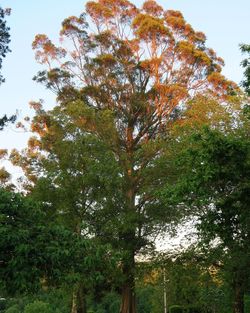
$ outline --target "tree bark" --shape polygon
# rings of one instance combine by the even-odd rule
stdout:
[[[238,283],[235,287],[234,302],[233,312],[236,313],[244,313],[244,292],[239,284]]]
[[[124,260],[123,268],[124,282],[122,288],[122,298],[120,310],[120,313],[136,313],[136,308],[135,287],[134,274],[135,266],[134,253],[132,253],[129,258],[125,261]]]
[[[74,290],[72,296],[71,312],[72,313],[77,313],[77,292],[78,291]]]
[[[77,313],[86,313],[87,311],[86,303],[85,292],[84,287],[80,284],[78,288],[77,297]]]
[[[72,298],[71,313],[86,313],[87,311],[85,297],[84,289],[82,285],[80,284],[77,286],[76,287],[74,291],[73,290]]]
[[[123,286],[122,293],[122,301],[120,311],[120,313],[135,313],[136,311],[135,299],[134,288],[127,284]]]

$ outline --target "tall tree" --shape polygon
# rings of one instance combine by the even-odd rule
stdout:
[[[31,129],[38,135],[37,144],[31,144],[27,151],[27,158],[21,163],[32,176],[39,176],[42,170],[28,165],[37,155],[48,156],[59,162],[54,140],[56,135],[54,124],[61,125],[60,138],[61,144],[73,140],[75,135],[91,135],[105,147],[111,161],[117,170],[100,178],[106,189],[108,180],[119,182],[105,194],[98,192],[98,196],[89,207],[98,226],[98,231],[104,239],[109,240],[123,251],[122,269],[123,273],[121,313],[136,313],[134,282],[135,266],[135,256],[152,241],[153,236],[167,224],[171,224],[176,217],[176,213],[162,205],[155,192],[160,185],[168,178],[171,171],[168,167],[164,150],[171,126],[188,104],[189,99],[200,93],[226,103],[238,87],[221,75],[222,60],[218,58],[213,50],[206,47],[204,34],[196,31],[185,20],[180,12],[171,10],[166,11],[153,0],[146,1],[140,9],[127,0],[100,0],[86,3],[86,11],[78,17],[73,16],[64,20],[60,34],[63,46],[57,47],[44,35],[37,35],[33,44],[38,62],[48,66],[48,70],[39,72],[35,79],[56,93],[58,97],[58,106],[50,112],[44,112],[39,107]],[[71,171],[69,168],[68,173],[77,176],[85,175],[82,170]],[[65,126],[68,122],[76,126],[74,134]],[[79,194],[89,196],[83,187]],[[94,185],[88,190],[103,190]],[[56,112],[60,112],[62,119],[55,118]],[[99,160],[103,160],[102,151],[99,149]],[[72,150],[73,160],[78,155]]]

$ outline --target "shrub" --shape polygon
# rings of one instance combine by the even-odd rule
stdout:
[[[10,307],[4,312],[7,313],[20,313],[20,309],[18,305],[14,305]]]
[[[49,304],[41,301],[33,301],[35,302],[26,305],[24,311],[24,313],[54,313],[54,312]]]

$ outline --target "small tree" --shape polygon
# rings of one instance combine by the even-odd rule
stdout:
[[[36,202],[29,198],[0,189],[0,261],[1,265],[0,272],[1,292],[6,296],[11,296],[30,292],[34,293],[51,286],[63,286],[84,280],[86,287],[90,288],[94,285],[103,281],[103,273],[107,268],[108,263],[112,269],[114,261],[110,256],[110,250],[106,246],[100,247],[83,237],[77,236],[66,227],[55,223],[54,219],[48,212],[48,208],[42,207]]]
[[[188,139],[189,143],[189,147],[182,152],[178,162],[182,175],[179,176],[174,187],[176,193],[174,199],[193,207],[197,220],[197,227],[199,232],[199,236],[203,247],[208,247],[208,251],[217,250],[216,257],[223,268],[225,281],[229,285],[232,292],[232,308],[234,313],[244,313],[244,294],[248,289],[250,279],[249,266],[249,232],[250,218],[248,209],[250,201],[249,195],[250,187],[249,177],[250,172],[249,161],[249,137],[248,132],[249,124],[249,120],[242,120],[241,127],[227,134],[206,128],[192,136]]]

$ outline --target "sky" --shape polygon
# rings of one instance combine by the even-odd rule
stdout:
[[[79,0],[0,0],[1,7],[11,7],[12,13],[8,20],[8,24],[11,29],[11,47],[12,53],[8,54],[3,63],[2,75],[6,78],[6,82],[0,86],[0,116],[6,113],[10,115],[18,111],[19,118],[31,114],[28,103],[33,100],[45,99],[45,108],[52,108],[55,103],[54,95],[44,89],[44,87],[32,81],[32,77],[42,68],[35,60],[31,45],[36,34],[41,33],[46,33],[52,40],[57,40],[61,22],[66,17],[73,15],[79,15],[84,9],[84,5],[87,1]],[[226,64],[223,73],[226,77],[238,83],[242,80],[242,71],[240,64],[243,57],[239,50],[239,43],[250,43],[250,0],[245,0],[159,0],[158,3],[162,5],[165,9],[171,9],[180,10],[183,14],[188,23],[192,25],[195,30],[204,32],[207,37],[207,45],[215,50],[219,56],[223,58]],[[28,138],[31,134],[15,129],[15,126],[10,126],[4,131],[0,133],[0,145],[1,149],[6,148],[10,149],[14,148],[21,149],[25,147]],[[130,0],[139,7],[142,4],[143,0]]]

